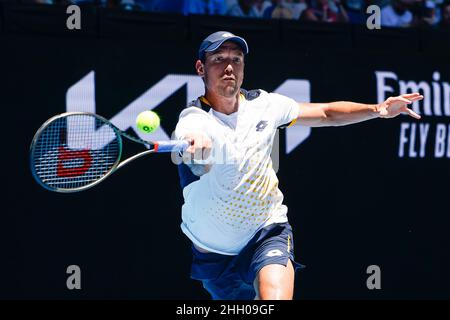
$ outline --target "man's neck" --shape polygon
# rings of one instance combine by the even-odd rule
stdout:
[[[239,106],[239,98],[240,92],[239,92],[235,95],[231,97],[226,97],[214,94],[210,92],[206,92],[205,97],[215,111],[229,115],[237,111]]]

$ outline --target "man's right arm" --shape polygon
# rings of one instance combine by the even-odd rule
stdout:
[[[206,173],[210,170],[211,164],[207,161],[210,156],[212,147],[212,141],[207,132],[206,124],[209,120],[207,115],[204,111],[196,109],[190,110],[186,109],[180,114],[180,118],[175,130],[175,135],[176,139],[189,140],[191,145],[187,148],[183,154],[182,160],[191,170],[195,175],[200,176]]]

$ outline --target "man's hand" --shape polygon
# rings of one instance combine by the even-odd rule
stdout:
[[[398,96],[394,97],[390,97],[385,101],[377,106],[376,110],[379,114],[380,117],[385,118],[392,118],[397,116],[402,113],[404,114],[408,114],[412,117],[419,119],[422,117],[406,106],[412,103],[415,101],[422,100],[423,96],[418,93],[412,93],[410,94],[405,94]]]
[[[211,165],[210,161],[207,161],[210,156],[212,147],[212,140],[205,134],[200,132],[198,133],[189,133],[184,136],[184,139],[189,141],[191,145],[183,152],[182,161],[190,167],[192,171],[195,175],[200,176],[205,173],[209,171]]]

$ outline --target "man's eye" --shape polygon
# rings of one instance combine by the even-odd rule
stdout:
[[[237,58],[233,58],[233,62],[236,63],[241,63],[241,61],[242,61],[240,57],[235,57]]]
[[[218,56],[214,58],[214,61],[219,62],[220,62],[224,59],[222,57]]]

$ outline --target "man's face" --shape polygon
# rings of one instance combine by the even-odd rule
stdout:
[[[208,90],[225,97],[230,97],[237,94],[243,82],[244,70],[244,55],[240,46],[234,42],[226,41],[215,51],[210,53],[206,53],[204,65],[204,77],[205,85]]]

